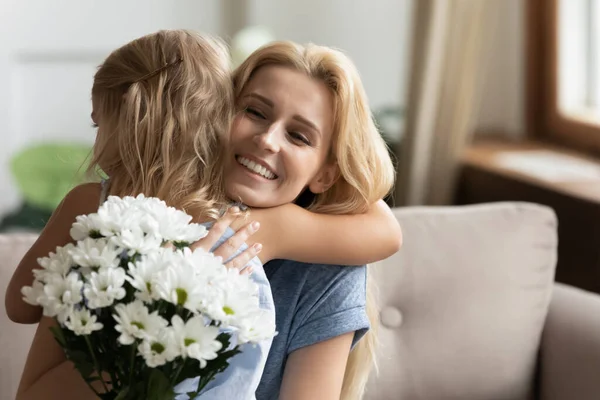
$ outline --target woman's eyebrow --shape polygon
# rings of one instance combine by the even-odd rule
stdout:
[[[274,107],[274,103],[272,101],[265,97],[257,93],[251,93],[243,97],[247,97],[254,98],[260,101],[269,107],[273,108]]]
[[[295,120],[305,125],[316,132],[320,134],[320,131],[316,125],[307,119],[299,115],[296,115],[292,118]]]
[[[252,98],[256,99],[271,108],[275,107],[274,106],[274,102],[262,95],[254,92],[248,94],[243,97],[246,98]],[[320,129],[313,123],[311,121],[300,115],[294,115],[293,119],[305,125],[309,128],[320,134]]]

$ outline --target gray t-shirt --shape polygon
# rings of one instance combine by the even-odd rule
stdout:
[[[256,394],[256,400],[278,399],[285,366],[288,355],[295,350],[350,332],[355,332],[353,346],[364,336],[370,326],[365,307],[366,301],[366,266],[357,267],[308,264],[285,260],[275,260],[266,264],[264,268],[270,283],[276,310],[276,326],[278,334],[273,341],[261,381]]]

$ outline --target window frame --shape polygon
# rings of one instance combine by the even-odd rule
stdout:
[[[526,0],[526,31],[525,54],[527,67],[526,74],[526,124],[528,133],[535,138],[600,156],[600,125],[580,120],[563,114],[559,111],[558,98],[558,5],[558,0]]]

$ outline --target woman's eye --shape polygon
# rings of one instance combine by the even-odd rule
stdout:
[[[303,135],[297,132],[289,132],[290,138],[291,136],[294,140],[299,141],[306,145],[311,146],[311,142]]]
[[[249,114],[254,117],[261,119],[265,119],[265,116],[259,111],[251,107],[247,107],[245,110],[246,113]]]
[[[92,128],[96,129],[97,127],[98,129],[98,124],[97,123],[93,123],[91,124]]]

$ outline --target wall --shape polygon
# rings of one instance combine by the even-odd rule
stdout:
[[[179,0],[175,2],[155,0],[125,2],[116,0],[97,2],[74,0],[26,0],[0,0],[0,39],[0,137],[2,141],[0,148],[0,216],[17,206],[20,200],[7,168],[11,155],[32,143],[43,141],[74,141],[92,144],[94,137],[90,116],[91,109],[90,92],[94,70],[111,50],[138,36],[165,28],[191,28],[220,35],[222,17],[219,0]]]
[[[484,92],[477,124],[477,131],[481,134],[501,132],[512,138],[524,137],[525,131],[524,113],[525,101],[525,88],[524,17],[524,0],[494,0],[502,2],[498,20],[497,34],[491,44],[493,51],[488,63],[486,74],[487,78],[485,83]]]
[[[303,43],[309,42],[336,47],[344,51],[352,58],[361,74],[368,95],[373,108],[388,105],[403,105],[405,96],[408,47],[412,6],[412,0],[379,0],[375,1],[359,0],[308,0],[304,1],[286,0],[248,0],[247,13],[247,23],[251,25],[263,25],[271,29],[277,39],[291,40]]]
[[[246,0],[247,23],[268,26],[279,39],[288,39],[300,42],[313,42],[337,47],[345,51],[355,62],[361,74],[373,108],[389,104],[404,105],[409,62],[412,4],[412,0],[381,0],[370,2],[359,0],[309,0],[301,2],[290,0]],[[490,45],[493,51],[487,65],[485,86],[476,126],[479,133],[502,132],[511,137],[522,137],[524,133],[524,87],[525,77],[524,38],[524,0],[492,0],[500,3],[497,32]]]
[[[138,36],[164,28],[192,28],[229,37],[243,24],[268,26],[278,38],[329,45],[342,49],[354,60],[360,72],[373,108],[390,105],[404,105],[412,0],[308,0],[303,2],[291,0],[193,0],[163,1],[159,0],[133,1],[106,0],[99,2],[72,0],[0,0],[2,11],[0,15],[0,97],[0,137],[3,143],[0,147],[0,216],[18,206],[20,199],[7,168],[11,156],[24,147],[40,141],[74,141],[92,144],[94,136],[90,118],[91,106],[89,93],[95,68],[111,50]]]

